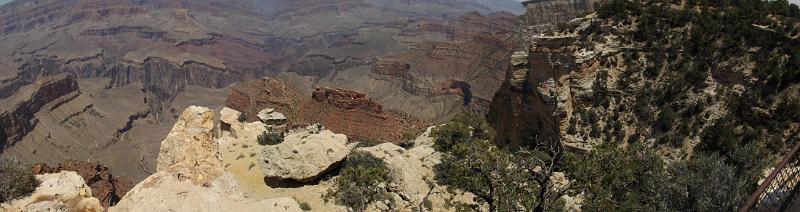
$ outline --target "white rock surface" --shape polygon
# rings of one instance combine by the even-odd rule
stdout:
[[[200,211],[302,211],[296,201],[291,198],[281,198],[254,200],[245,198],[237,185],[232,174],[224,170],[219,152],[219,147],[213,136],[213,113],[209,108],[191,106],[184,111],[170,133],[162,143],[158,161],[158,172],[152,175],[137,185],[126,194],[117,205],[109,209],[109,211],[120,211],[147,212],[164,211],[191,212]]]
[[[101,212],[104,210],[98,199],[91,196],[91,190],[82,177],[75,172],[69,171],[63,171],[59,173],[45,174],[35,176],[37,180],[41,182],[32,195],[28,197],[10,202],[10,203],[0,205],[0,211],[72,211]]]
[[[288,133],[281,144],[265,146],[260,155],[260,165],[265,176],[270,178],[287,179],[292,179],[301,182],[308,182],[314,180],[339,163],[343,161],[350,151],[347,145],[347,137],[342,134],[336,134],[328,130],[322,129],[315,124],[305,129]]]
[[[412,211],[418,208],[427,199],[436,210],[445,210],[447,202],[453,199],[462,202],[472,203],[472,195],[468,194],[462,194],[454,196],[446,191],[446,187],[437,185],[434,179],[435,174],[433,168],[437,164],[441,162],[442,153],[437,152],[433,149],[434,139],[429,136],[433,127],[429,127],[428,130],[416,139],[414,148],[407,150],[394,144],[388,143],[380,144],[372,147],[360,148],[356,151],[364,151],[368,152],[374,156],[383,160],[391,170],[393,182],[388,186],[391,192],[394,196],[395,203],[400,211]]]
[[[181,115],[172,130],[161,144],[161,147],[157,161],[157,170],[173,173],[180,179],[187,179],[197,184],[205,184],[220,176],[224,172],[219,154],[219,148],[213,138],[214,116],[214,111],[203,107],[189,106]]]
[[[262,122],[269,125],[281,125],[286,123],[287,119],[285,115],[274,110],[274,109],[270,108],[266,108],[258,113],[258,115],[257,115]]]
[[[111,208],[110,212],[119,211],[147,212],[160,211],[193,212],[206,212],[229,211],[233,212],[244,211],[302,211],[296,201],[291,198],[279,198],[259,200],[247,200],[239,191],[232,176],[228,173],[216,179],[207,187],[195,184],[189,181],[180,179],[171,173],[160,172],[149,177],[134,187],[116,206]]]

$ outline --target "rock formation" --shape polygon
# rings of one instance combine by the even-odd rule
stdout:
[[[537,33],[555,30],[558,24],[564,23],[584,15],[594,10],[593,6],[595,2],[600,2],[600,0],[526,0],[521,3],[526,7],[526,12],[520,17],[521,26],[521,30],[533,33]]]
[[[91,196],[92,192],[91,188],[85,183],[83,178],[76,173],[71,171],[64,171],[57,173],[36,175],[37,180],[41,182],[32,195],[25,198],[16,200],[0,205],[0,211],[58,211],[62,212],[73,211],[98,212],[105,211],[98,199]]]
[[[434,209],[445,209],[448,201],[452,201],[453,198],[463,202],[471,202],[471,194],[465,194],[453,195],[447,191],[446,187],[438,185],[434,180],[435,176],[433,167],[441,162],[442,153],[436,152],[433,148],[434,139],[430,137],[430,133],[433,127],[429,127],[427,131],[415,139],[413,148],[407,150],[394,144],[387,143],[365,148],[359,148],[354,151],[365,151],[378,158],[384,161],[392,171],[392,183],[387,187],[398,208],[396,209],[410,210],[421,209],[423,202],[429,201]],[[374,205],[375,209],[380,209],[381,205]]]
[[[377,114],[383,113],[382,106],[371,99],[366,98],[365,94],[359,92],[343,89],[324,87],[317,87],[312,93],[312,98],[317,101],[327,103],[341,109],[356,109],[363,110]]]
[[[115,205],[134,185],[127,178],[112,175],[108,168],[102,165],[98,162],[92,162],[68,160],[55,167],[51,167],[42,163],[34,165],[33,170],[34,174],[37,175],[49,173],[58,173],[64,171],[71,171],[75,172],[84,179],[85,183],[91,188],[92,196],[99,199],[101,205],[105,208]]]
[[[312,124],[319,123],[336,133],[346,134],[351,140],[370,139],[395,142],[400,140],[404,134],[419,132],[425,126],[424,122],[395,112],[382,110],[382,106],[361,93],[345,89],[327,88],[319,88],[309,93],[276,79],[260,79],[237,84],[232,89],[225,105],[235,110],[243,112],[248,120],[253,120],[257,113],[266,108],[272,108],[277,112],[284,114],[288,121],[290,128],[304,127]]]
[[[222,166],[219,160],[219,150],[213,138],[214,116],[214,112],[206,108],[196,107],[193,106],[186,109],[180,116],[178,121],[162,143],[158,158],[158,170],[173,173],[181,180],[187,180],[200,185],[206,184],[222,175]]]
[[[67,101],[71,98],[75,98],[80,92],[76,81],[70,75],[62,74],[54,76],[43,76],[37,79],[34,83],[21,88],[17,92],[12,95],[13,91],[2,91],[3,95],[11,95],[0,103],[0,135],[0,152],[13,145],[34,128],[39,121],[34,115],[41,110],[52,110]]]
[[[329,152],[327,146],[338,146],[334,143],[345,143],[343,135],[334,135],[328,131],[312,126],[288,133],[283,144],[272,146],[263,146],[256,143],[256,137],[266,130],[264,124],[259,122],[240,122],[233,118],[239,113],[230,109],[223,109],[223,123],[230,122],[230,131],[222,130],[219,140],[225,165],[234,175],[237,181],[246,190],[248,195],[268,197],[293,196],[300,202],[305,202],[315,211],[347,211],[347,209],[325,200],[323,196],[331,187],[330,180],[337,177],[335,172],[330,172],[328,176],[309,182],[286,182],[280,179],[263,175],[273,175],[274,170],[282,170],[282,173],[299,173],[307,167],[312,167],[316,170],[322,170],[313,159],[296,159],[302,153],[308,158],[326,157]],[[414,140],[414,147],[408,150],[391,143],[386,143],[371,147],[356,148],[354,144],[343,147],[346,155],[353,147],[355,151],[366,151],[383,160],[392,170],[393,183],[386,188],[397,204],[392,209],[380,203],[373,204],[369,210],[391,209],[390,210],[408,211],[421,209],[423,202],[430,202],[433,207],[439,209],[445,208],[449,201],[457,200],[471,202],[471,194],[452,195],[443,187],[435,184],[433,167],[440,162],[441,155],[432,148],[434,140],[430,135],[431,127],[426,132]],[[286,147],[303,145],[312,146],[311,140],[316,140],[316,143],[329,144],[323,148],[295,148],[296,153]],[[265,158],[273,158],[281,163],[263,164]],[[302,144],[303,137],[306,137],[306,144]],[[314,152],[319,155],[309,155]],[[294,142],[290,146],[287,142]]]
[[[465,41],[512,29],[517,16],[500,10],[522,9],[516,0],[394,1],[372,0],[317,1],[313,0],[224,1],[210,0],[181,1],[177,0],[131,1],[108,0],[62,1],[50,0],[7,3],[0,8],[0,60],[0,105],[18,105],[10,95],[24,93],[39,77],[69,74],[80,86],[77,98],[65,98],[63,107],[33,115],[37,110],[30,110],[30,117],[0,117],[0,154],[32,162],[56,163],[68,159],[97,160],[138,182],[156,170],[155,155],[160,143],[186,105],[221,106],[228,84],[264,77],[280,77],[293,86],[344,88],[362,93],[372,98],[385,111],[398,111],[426,121],[442,121],[463,110],[463,101],[457,97],[471,92],[480,97],[470,101],[486,106],[490,92],[503,80],[501,76],[487,81],[486,85],[457,77],[451,80],[469,83],[471,91],[467,92],[463,86],[430,97],[423,92],[410,94],[402,89],[402,81],[369,74],[375,57],[383,58],[407,51],[424,41],[448,43]],[[383,129],[389,126],[415,133],[422,130],[407,119],[390,117],[384,126],[374,127],[370,112],[352,116],[352,120],[335,111],[326,122],[343,122],[341,129],[332,129],[358,139],[398,140],[403,133]],[[415,75],[410,89],[441,88],[449,78],[443,77],[430,81]],[[297,117],[299,126],[321,121]],[[459,69],[464,67],[430,64],[441,69]],[[441,61],[431,60],[426,63],[452,63],[450,58]],[[495,45],[493,39],[487,39],[485,45]],[[242,109],[252,120],[256,115]],[[496,74],[496,70],[480,69]],[[478,78],[491,75],[475,74]],[[478,47],[463,47],[472,51]]]
[[[287,118],[281,113],[274,111],[274,109],[270,108],[266,108],[258,113],[257,117],[264,123],[268,125],[277,126],[283,126],[287,124]]]
[[[309,182],[317,179],[322,175],[334,168],[347,157],[350,151],[347,145],[347,136],[340,134],[336,134],[328,130],[324,130],[318,125],[313,125],[306,128],[290,132],[286,135],[282,143],[275,145],[268,145],[264,147],[260,155],[261,162],[260,165],[266,178],[289,179],[301,182]]]
[[[557,105],[555,103],[560,97],[554,96],[549,92],[546,82],[553,77],[557,78],[576,67],[575,60],[570,53],[564,53],[558,50],[569,42],[570,37],[555,37],[551,39],[532,39],[547,31],[552,31],[560,24],[565,24],[574,19],[593,11],[592,5],[594,1],[588,0],[562,1],[546,0],[531,0],[523,2],[528,10],[520,19],[520,23],[515,33],[515,49],[518,51],[505,59],[512,63],[505,68],[505,80],[499,90],[494,95],[489,115],[489,121],[497,131],[497,143],[512,148],[540,143],[548,143],[560,141],[560,121],[553,115]]]
[[[241,192],[232,174],[224,170],[217,141],[213,138],[214,114],[209,108],[191,106],[184,111],[172,131],[162,143],[162,150],[159,155],[158,172],[135,186],[116,206],[112,207],[109,211],[160,211],[165,210],[178,211],[302,211],[296,201],[290,198],[282,198],[255,200],[245,198]]]

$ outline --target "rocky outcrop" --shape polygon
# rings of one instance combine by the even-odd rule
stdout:
[[[152,175],[134,187],[116,206],[112,207],[109,211],[244,211],[302,211],[298,203],[293,198],[282,198],[255,200],[245,199],[231,173],[224,170],[219,152],[219,146],[213,136],[214,114],[209,108],[191,106],[184,111],[172,131],[162,143],[161,151],[158,158],[158,172]]]
[[[199,185],[208,184],[213,180],[221,176],[223,171],[222,165],[220,159],[218,146],[213,139],[214,115],[213,111],[206,108],[192,106],[184,110],[173,128],[162,143],[157,162],[158,171],[173,173],[177,176],[179,180],[187,180]]]
[[[522,30],[533,32],[544,32],[550,30],[555,30],[559,23],[564,23],[587,14],[594,10],[593,6],[595,2],[599,2],[602,0],[526,0],[521,3],[526,7],[526,12],[520,19]]]
[[[369,139],[385,141],[398,141],[402,138],[403,134],[420,132],[426,124],[416,119],[390,111],[383,111],[381,106],[361,93],[344,89],[328,88],[320,88],[311,93],[305,92],[281,81],[274,79],[259,79],[237,84],[231,88],[230,94],[226,102],[226,106],[243,113],[247,121],[255,121],[256,114],[266,108],[271,108],[284,115],[288,120],[288,128],[297,128],[319,123],[326,127],[333,132],[345,134],[352,140]]]
[[[260,120],[262,122],[265,124],[273,126],[282,126],[286,125],[288,120],[287,120],[286,116],[281,113],[275,111],[274,109],[270,108],[265,108],[265,109],[259,112],[257,116]]]
[[[429,202],[434,209],[441,209],[446,208],[447,203],[454,200],[467,203],[472,202],[472,195],[467,193],[459,194],[455,195],[447,191],[445,187],[437,184],[435,180],[435,175],[433,167],[441,162],[442,153],[438,152],[433,149],[434,139],[429,135],[433,127],[429,127],[427,131],[414,140],[414,147],[410,149],[406,149],[397,145],[388,143],[376,145],[377,146],[356,149],[355,151],[364,151],[384,161],[391,170],[392,176],[392,183],[386,187],[395,202],[397,209],[413,211],[422,209],[424,202]],[[377,210],[383,207],[379,204],[375,204],[373,209]]]
[[[98,199],[91,196],[92,192],[91,188],[85,183],[83,178],[75,172],[69,171],[64,171],[57,173],[36,175],[37,180],[41,182],[32,195],[22,199],[16,200],[0,205],[0,211],[58,211],[62,212],[73,211],[98,212],[104,211]]]
[[[264,174],[267,178],[288,179],[294,180],[300,182],[309,182],[315,180],[335,167],[346,158],[350,151],[347,145],[347,136],[340,134],[336,134],[317,125],[313,125],[306,128],[288,133],[285,137],[282,143],[275,145],[268,145],[264,147],[261,153],[261,161],[260,165]]]
[[[513,148],[543,143],[560,142],[560,118],[555,114],[559,105],[559,100],[565,98],[553,91],[557,89],[552,82],[577,68],[576,61],[571,50],[563,48],[574,41],[574,36],[564,35],[549,37],[542,37],[541,33],[554,30],[559,24],[565,24],[574,19],[593,11],[592,4],[596,1],[588,0],[574,0],[566,1],[544,0],[529,0],[523,2],[527,9],[526,13],[520,18],[520,25],[516,30],[517,42],[514,47],[518,51],[505,60],[511,61],[510,65],[506,67],[506,75],[504,83],[493,97],[489,115],[489,121],[497,131],[497,143]]]
[[[363,110],[378,114],[383,113],[382,106],[374,101],[367,98],[365,94],[351,90],[325,87],[318,87],[312,93],[312,98],[317,101],[328,103],[338,108],[347,109],[356,109]]]
[[[64,171],[70,171],[75,172],[84,179],[85,183],[91,188],[92,196],[99,199],[101,205],[105,208],[115,205],[134,185],[126,178],[112,175],[109,169],[98,162],[91,162],[70,160],[59,164],[55,168],[42,163],[34,165],[33,171],[36,175],[52,173],[58,173]]]
[[[43,76],[36,80],[34,84],[29,85],[23,88],[16,94],[7,98],[4,102],[0,102],[0,128],[0,153],[9,146],[13,145],[34,128],[38,121],[35,115],[39,110],[46,109],[51,110],[70,98],[74,98],[80,92],[76,81],[69,75],[64,74],[55,76]]]

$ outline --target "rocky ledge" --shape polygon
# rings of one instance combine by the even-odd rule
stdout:
[[[350,90],[344,89],[325,87],[317,87],[312,94],[312,98],[317,101],[328,103],[338,108],[347,109],[358,109],[380,114],[383,113],[382,105],[366,97],[366,95],[362,93]]]
[[[232,175],[223,168],[218,144],[213,135],[214,123],[214,112],[208,108],[191,106],[184,111],[168,136],[162,143],[158,159],[158,172],[136,185],[117,205],[108,211],[301,211],[297,202],[291,198],[281,198],[254,200],[246,198],[240,190]]]
[[[85,183],[83,178],[75,172],[69,171],[63,171],[58,173],[36,175],[36,179],[41,182],[32,195],[22,199],[16,200],[0,205],[0,211],[54,211],[61,212],[70,211],[93,212],[100,212],[104,211],[98,199],[91,196],[92,192],[91,188]]]
[[[97,162],[93,162],[69,160],[50,168],[47,164],[41,163],[34,165],[33,170],[34,174],[37,175],[52,173],[59,173],[63,171],[70,171],[75,172],[83,179],[86,184],[90,186],[92,192],[92,196],[98,198],[102,206],[106,208],[117,204],[122,197],[130,190],[133,185],[127,178],[112,175],[108,168]]]

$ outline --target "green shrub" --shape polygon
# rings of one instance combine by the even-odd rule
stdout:
[[[363,211],[367,208],[369,204],[380,201],[393,201],[386,191],[386,187],[391,181],[390,170],[383,161],[366,152],[357,152],[348,156],[338,178],[333,179],[332,187],[324,196],[326,201],[333,200],[335,203],[346,206],[355,211]]]
[[[362,139],[364,140],[360,140],[356,146],[357,148],[370,147],[372,147],[380,144],[382,143],[378,141],[373,139]]]
[[[240,113],[237,119],[240,122],[246,122],[247,119],[245,114],[244,113]]]
[[[284,138],[284,133],[282,132],[274,132],[271,130],[267,130],[257,137],[257,140],[258,144],[263,145],[276,145],[282,143]]]
[[[15,160],[0,159],[0,202],[5,202],[27,196],[33,192],[40,183],[34,178],[32,171],[29,166],[27,166]]]
[[[310,203],[305,202],[301,202],[299,203],[300,209],[301,209],[305,211],[311,211],[312,209],[310,205],[308,204]]]
[[[513,171],[507,168],[511,162],[511,155],[495,146],[490,142],[483,140],[477,140],[467,143],[458,143],[453,146],[450,153],[444,156],[442,162],[434,167],[436,175],[435,180],[442,185],[447,185],[449,189],[458,189],[470,192],[475,195],[479,204],[484,204],[488,205],[490,211],[503,211],[515,209],[512,205],[520,205],[518,204],[503,204],[518,200],[528,201],[533,200],[533,192],[529,192],[525,193],[523,189],[510,189],[516,185],[526,185],[533,186],[533,183],[521,184],[523,183],[514,184],[512,176]],[[530,201],[522,207],[533,205]],[[515,191],[512,193],[502,192],[502,191]],[[521,199],[526,194],[532,195]]]
[[[399,146],[404,147],[402,148],[408,149],[412,148],[414,146],[415,142],[417,136],[415,134],[411,133],[404,133],[401,141],[399,144]]]
[[[753,182],[748,182],[746,178],[740,178],[737,174],[735,168],[725,163],[723,158],[716,155],[711,155],[699,154],[694,156],[689,160],[677,162],[670,165],[668,169],[670,175],[668,179],[668,186],[662,190],[665,194],[665,202],[673,211],[735,211],[745,199],[752,191],[749,185]]]
[[[576,188],[586,192],[586,198],[583,209],[590,211],[658,211],[663,208],[661,193],[666,175],[664,168],[665,164],[661,158],[652,150],[638,144],[633,144],[623,149],[612,143],[605,143],[586,155],[569,155],[567,161],[567,168],[565,172],[569,178],[576,180]]]
[[[466,124],[452,122],[447,124],[437,127],[432,130],[431,135],[435,138],[434,149],[441,152],[447,152],[451,149],[454,144],[466,142],[472,137],[470,128]]]
[[[666,107],[662,109],[662,110],[659,114],[654,127],[656,127],[659,131],[663,132],[667,132],[673,128],[673,124],[675,121],[675,117],[674,113],[670,107]]]

